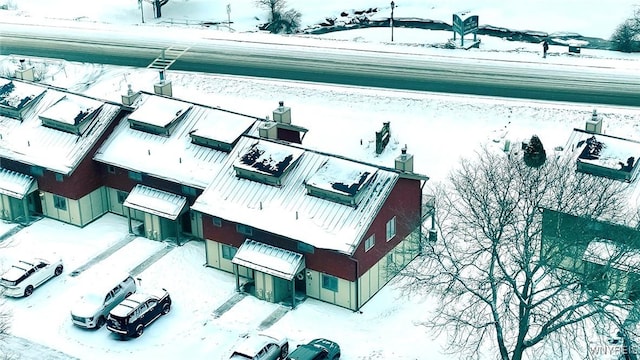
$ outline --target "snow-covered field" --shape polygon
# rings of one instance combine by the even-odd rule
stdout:
[[[607,134],[640,140],[638,124],[640,108],[620,108],[597,105],[523,101],[403,91],[388,91],[169,71],[168,78],[174,85],[174,97],[265,117],[283,100],[292,110],[294,124],[310,129],[303,142],[305,146],[390,166],[404,144],[415,157],[415,171],[431,176],[431,182],[442,181],[461,156],[470,154],[483,142],[502,148],[506,139],[514,143],[538,134],[547,150],[565,144],[572,128],[582,128],[595,107],[603,117]],[[174,249],[140,274],[143,287],[166,287],[175,301],[172,312],[152,325],[139,340],[120,341],[107,330],[87,331],[72,326],[68,310],[85,281],[98,280],[99,270],[106,268],[130,270],[165,245],[138,237],[107,258],[73,278],[70,273],[127,236],[126,219],[110,213],[82,229],[43,218],[1,243],[9,245],[0,249],[0,271],[23,254],[56,252],[65,261],[65,273],[42,287],[27,299],[5,299],[7,307],[14,313],[11,334],[37,344],[32,347],[13,337],[0,344],[0,353],[22,359],[61,359],[72,357],[83,359],[142,358],[167,359],[224,359],[243,334],[259,331],[260,323],[279,307],[247,296],[220,317],[214,317],[214,310],[236,293],[233,275],[205,267],[204,245],[196,240]],[[378,293],[359,313],[309,299],[265,330],[269,334],[289,337],[292,347],[317,337],[327,337],[341,344],[343,359],[457,359],[456,355],[443,355],[440,350],[443,339],[437,339],[417,323],[429,316],[429,300],[402,297],[397,279]],[[481,23],[518,29],[578,32],[586,36],[608,37],[615,27],[632,12],[634,1],[618,1],[615,6],[604,2],[577,2],[527,1],[510,4],[499,1],[446,1],[397,1],[396,16],[418,16],[449,21],[451,13],[467,9],[479,12]],[[0,11],[0,22],[8,16],[14,21],[63,24],[60,19],[78,18],[73,24],[114,23],[139,26],[140,13],[135,0],[121,0],[85,2],[72,1],[12,0],[13,10],[6,14]],[[158,75],[156,71],[50,60],[46,82],[118,102],[130,83],[135,88],[151,91]],[[495,59],[522,62],[524,66],[551,66],[540,62],[539,46],[486,38],[478,52],[460,52],[432,49],[438,55]],[[581,57],[565,56],[566,49],[552,48],[557,54],[547,61],[558,66],[580,66],[587,72],[601,65],[627,71],[638,71],[638,56],[584,50]],[[226,4],[200,0],[171,0],[164,9],[165,19],[227,20]],[[309,25],[345,10],[340,2],[291,0],[289,4],[303,13],[303,21]],[[337,38],[342,47],[362,43],[388,43],[388,29],[368,29],[323,35],[327,42]],[[255,30],[256,18],[265,15],[249,0],[231,1],[231,17],[236,31]],[[395,29],[395,41],[394,50],[408,44],[447,40],[449,33]],[[375,156],[374,134],[386,120],[391,122],[392,140],[383,155]],[[350,1],[349,8],[378,6],[388,12],[388,1]],[[156,24],[158,32],[168,24],[150,19],[150,6],[145,3],[147,23]],[[1,56],[0,68],[9,66],[15,58]],[[0,234],[12,230],[14,225],[0,223]],[[407,46],[405,51],[415,51],[415,46]]]

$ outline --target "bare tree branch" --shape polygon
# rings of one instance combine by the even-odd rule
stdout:
[[[425,244],[426,252],[400,273],[409,280],[404,289],[407,293],[434,296],[437,304],[431,317],[423,324],[439,334],[447,334],[448,350],[475,359],[481,349],[497,349],[499,358],[506,360],[515,360],[550,349],[569,359],[578,353],[588,359],[586,342],[594,327],[620,322],[609,311],[626,293],[612,289],[608,297],[599,296],[593,289],[602,285],[602,279],[575,270],[592,238],[584,227],[590,221],[622,222],[630,218],[627,208],[629,183],[578,173],[572,160],[566,157],[550,157],[539,167],[528,166],[521,158],[483,148],[471,159],[463,159],[458,167],[451,172],[447,184],[438,184],[435,188],[439,236],[437,243]],[[550,210],[554,214],[569,214],[576,218],[572,239],[544,240],[543,219]],[[611,267],[631,249],[623,247],[619,256],[612,257],[602,271]],[[553,233],[548,236],[554,239],[560,235]]]

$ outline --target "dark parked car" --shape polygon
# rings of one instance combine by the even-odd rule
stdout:
[[[341,354],[339,345],[332,341],[321,338],[319,339],[315,339],[306,344],[301,345],[291,352],[288,359],[293,360],[336,360],[340,358]]]
[[[161,292],[153,293],[142,293],[138,292],[131,295],[125,299],[112,310],[110,312],[107,319],[107,329],[118,334],[122,337],[138,337],[142,335],[145,328],[161,316],[169,313],[171,308],[171,299],[169,293],[163,288]]]

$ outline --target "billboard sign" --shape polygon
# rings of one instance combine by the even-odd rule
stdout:
[[[453,31],[463,36],[470,33],[477,32],[479,24],[479,17],[476,15],[470,16],[463,19],[457,14],[453,14]]]

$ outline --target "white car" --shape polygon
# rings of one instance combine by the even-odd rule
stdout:
[[[12,267],[4,273],[0,279],[0,284],[4,289],[4,295],[14,297],[26,297],[32,294],[35,288],[43,284],[50,279],[63,273],[62,259],[58,259],[54,261],[47,260],[42,258],[35,258],[27,260],[21,260],[11,266]]]
[[[84,290],[83,294],[73,306],[71,310],[71,318],[74,325],[84,328],[93,329],[101,328],[105,324],[109,312],[127,297],[136,292],[137,289],[135,281],[129,273],[116,273],[114,274],[102,274],[92,279],[91,283],[82,284]]]
[[[264,334],[254,334],[256,335],[246,337],[234,350],[230,358],[233,360],[284,360],[287,358],[289,346],[288,341],[286,338],[280,340]]]

